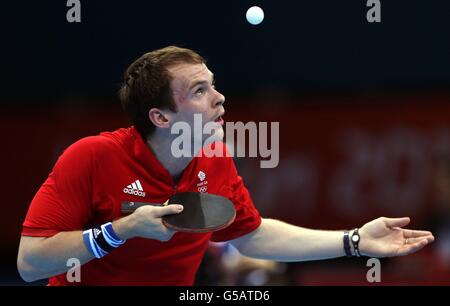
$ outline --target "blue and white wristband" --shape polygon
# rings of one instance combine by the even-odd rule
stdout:
[[[121,240],[114,231],[112,227],[112,223],[108,222],[98,227],[94,227],[83,232],[83,240],[88,250],[97,258],[101,258],[106,255],[113,250],[126,242],[126,240]]]

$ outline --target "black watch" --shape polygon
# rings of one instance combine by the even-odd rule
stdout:
[[[351,237],[351,239],[350,239],[354,248],[355,253],[357,257],[361,257],[361,255],[359,249],[360,236],[358,230],[358,228],[355,228]]]

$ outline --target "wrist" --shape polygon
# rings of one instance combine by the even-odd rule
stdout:
[[[350,236],[350,232],[347,230],[344,231],[343,240],[343,245],[344,255],[347,257],[352,257],[353,255],[351,249]]]
[[[369,252],[368,254],[367,242],[370,240],[368,235],[364,227],[363,227],[359,229],[360,240],[359,245],[359,251],[362,257],[363,256],[369,256],[370,258]]]
[[[359,246],[360,244],[361,239],[359,229],[357,228],[350,230],[350,243],[352,255],[357,257],[361,257],[361,254]]]
[[[126,240],[121,239],[114,230],[110,221],[101,225],[97,225],[89,229],[84,230],[82,233],[83,241],[87,249],[97,258],[101,258],[105,256],[126,242]]]
[[[349,230],[345,230],[344,233],[343,244],[344,242],[344,254],[348,257],[359,257],[361,256],[360,245],[360,230],[356,228],[355,229]]]
[[[350,248],[352,256],[356,256],[356,254],[354,246],[352,242],[351,243],[351,239],[353,235],[355,230],[353,229],[349,231],[350,243]]]
[[[112,222],[112,226],[114,231],[120,239],[124,240],[128,240],[137,236],[133,233],[133,214],[130,215],[119,219],[118,219]]]

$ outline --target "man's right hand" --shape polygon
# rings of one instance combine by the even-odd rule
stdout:
[[[183,205],[174,204],[161,207],[148,205],[140,207],[131,214],[123,218],[117,220],[113,222],[113,228],[117,235],[122,239],[129,239],[134,237],[138,237],[166,241],[170,240],[176,232],[167,228],[162,222],[162,216],[181,213],[183,209]]]

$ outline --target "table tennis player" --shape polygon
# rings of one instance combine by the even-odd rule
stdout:
[[[127,68],[120,91],[121,104],[132,123],[131,127],[84,138],[69,146],[58,159],[51,172],[32,200],[24,222],[17,260],[18,269],[23,279],[28,282],[49,278],[49,285],[192,285],[209,241],[228,241],[243,254],[250,257],[278,261],[307,261],[349,256],[385,257],[406,255],[418,251],[434,240],[431,232],[403,229],[410,222],[409,218],[378,218],[358,228],[339,231],[314,230],[291,225],[278,220],[261,218],[230,156],[220,157],[195,156],[191,157],[174,157],[171,150],[172,144],[177,135],[171,134],[171,127],[178,122],[184,122],[193,127],[194,114],[201,114],[204,123],[212,123],[214,128],[209,135],[202,135],[203,140],[209,139],[208,148],[227,150],[222,143],[224,106],[225,98],[214,86],[214,77],[201,56],[192,50],[171,46],[144,54]],[[163,216],[183,213],[182,202],[159,206],[151,205],[140,207],[130,214],[124,215],[121,211],[121,202],[128,201],[165,203],[172,195],[183,192],[203,192],[226,197],[233,203],[236,213],[234,221],[224,229],[205,233],[188,233],[167,228],[161,221]],[[72,257],[81,261],[81,282],[70,283],[65,275],[69,269],[67,262]]]

